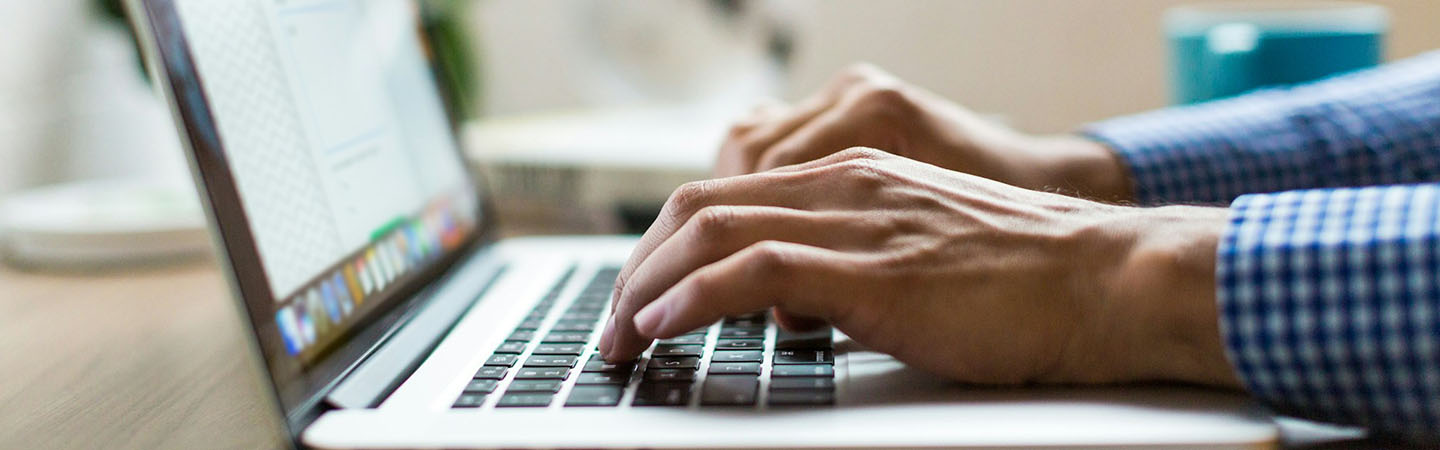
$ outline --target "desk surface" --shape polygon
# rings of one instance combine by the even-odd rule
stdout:
[[[179,267],[107,274],[49,274],[25,272],[0,266],[0,349],[0,372],[7,379],[0,384],[0,448],[264,448],[277,441],[279,427],[266,412],[252,362],[244,357],[245,343],[236,312],[227,297],[224,282],[214,264],[197,263]]]
[[[0,448],[261,448],[277,442],[280,428],[259,399],[265,395],[252,362],[244,356],[246,342],[235,308],[229,303],[224,282],[214,264],[198,263],[177,267],[127,272],[88,274],[52,274],[20,271],[0,265],[0,372],[5,378],[0,388]],[[1316,438],[1304,431],[1286,434],[1290,444],[1313,444]],[[1375,442],[1326,443],[1325,448],[1376,448]]]

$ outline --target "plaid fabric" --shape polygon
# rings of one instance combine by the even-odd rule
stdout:
[[[1119,118],[1087,127],[1084,133],[1118,151],[1131,169],[1137,199],[1143,203],[1229,203],[1240,195],[1300,189],[1416,183],[1440,179],[1440,115],[1440,52],[1434,52],[1380,68],[1293,88],[1265,90],[1231,99]]]
[[[1113,147],[1132,169],[1138,198],[1145,203],[1231,203],[1231,222],[1218,249],[1217,294],[1226,349],[1239,378],[1254,396],[1282,414],[1369,427],[1374,432],[1440,441],[1440,184],[1369,187],[1364,186],[1440,181],[1440,53],[1433,53],[1385,67],[1295,88],[1271,90],[1191,107],[1174,108],[1092,125],[1084,133]]]
[[[1242,196],[1232,204],[1231,221],[1220,246],[1216,279],[1222,331],[1233,366],[1251,393],[1281,413],[1325,421],[1364,425],[1383,433],[1440,438],[1440,184],[1295,191],[1274,194]]]

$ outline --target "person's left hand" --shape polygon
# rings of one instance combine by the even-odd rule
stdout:
[[[958,380],[981,383],[1084,382],[1165,379],[1234,386],[1217,330],[1213,280],[1215,242],[1226,221],[1225,209],[1179,207],[1152,209],[1122,207],[1027,190],[868,149],[852,149],[820,160],[761,173],[687,184],[673,195],[617,279],[613,312],[600,345],[607,360],[626,360],[639,355],[656,338],[674,337],[732,315],[774,307],[783,326],[794,326],[797,317],[827,321],[859,343],[910,364]]]

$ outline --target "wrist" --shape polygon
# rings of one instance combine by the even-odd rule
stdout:
[[[1133,351],[1133,358],[1129,361],[1130,371],[1137,378],[1170,380],[1236,388],[1240,385],[1227,359],[1219,328],[1215,275],[1218,243],[1228,223],[1228,209],[1176,206],[1139,210],[1144,217],[1130,223],[1136,236],[1123,264],[1107,285],[1108,297],[1114,300],[1118,309],[1129,312],[1130,317],[1117,314],[1118,323],[1112,324],[1118,335],[1126,337],[1121,343]]]
[[[1226,387],[1240,386],[1226,356],[1220,333],[1215,290],[1216,247],[1228,221],[1228,211],[1222,208],[1176,207],[1130,209],[1099,227],[1104,235],[1095,237],[1100,251],[1108,253],[1106,268],[1094,275],[1096,305],[1073,343],[1072,353],[1091,355],[1089,361],[1094,370],[1089,375],[1090,381],[1113,382],[1155,380],[1176,381]]]
[[[1112,203],[1133,203],[1134,199],[1131,177],[1129,169],[1118,154],[1100,142],[1073,135],[1027,137],[1024,144],[1038,160],[1036,166],[1041,168],[1042,175],[1031,188],[1053,190],[1058,190],[1066,194]]]

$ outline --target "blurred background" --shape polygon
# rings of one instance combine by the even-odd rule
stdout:
[[[694,1],[508,0],[437,0],[426,2],[445,76],[456,89],[455,106],[466,114],[467,152],[487,176],[508,219],[537,223],[539,232],[604,232],[642,229],[651,206],[682,181],[704,176],[724,126],[764,96],[793,101],[814,90],[836,71],[854,61],[867,61],[1020,129],[1033,132],[1064,132],[1093,120],[1165,106],[1168,101],[1163,14],[1183,0],[942,0],[887,2],[852,0],[698,0]],[[142,178],[186,186],[188,177],[169,116],[144,79],[123,20],[112,0],[0,1],[0,198],[27,188],[77,180]],[[1440,46],[1440,3],[1432,0],[1378,0],[1392,14],[1385,59],[1402,58]]]

